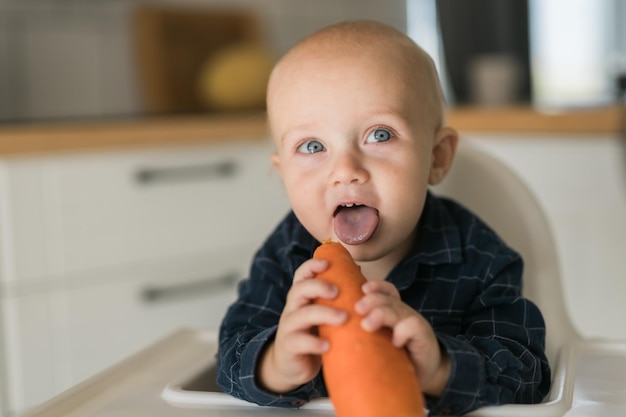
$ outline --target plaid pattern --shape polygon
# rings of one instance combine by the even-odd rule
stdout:
[[[451,377],[443,395],[438,398],[426,398],[431,415],[446,414],[461,415],[483,406],[510,403],[538,403],[549,391],[550,369],[544,353],[545,327],[541,313],[535,305],[521,296],[522,259],[509,248],[477,217],[453,201],[436,197],[429,193],[418,227],[417,237],[411,252],[387,277],[399,290],[403,301],[414,308],[430,321],[442,346],[451,358],[452,368]],[[256,384],[254,373],[259,357],[266,343],[274,337],[279,319],[294,272],[304,261],[310,258],[319,244],[290,213],[267,240],[254,259],[249,278],[240,284],[238,300],[230,307],[221,326],[218,359],[218,382],[224,391],[236,397],[263,405],[298,407],[311,398],[327,395],[321,375],[294,391],[284,395],[276,395],[265,391]]]

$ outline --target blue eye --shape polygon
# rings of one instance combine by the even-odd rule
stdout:
[[[311,140],[304,143],[297,148],[298,152],[311,154],[319,152],[320,152],[326,149],[324,147],[319,141],[315,140]]]
[[[389,130],[380,128],[381,129],[376,129],[369,134],[366,140],[368,143],[373,142],[385,142],[391,139],[392,135],[390,131]]]

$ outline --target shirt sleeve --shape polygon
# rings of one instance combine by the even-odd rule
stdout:
[[[539,309],[531,302],[521,296],[522,260],[518,257],[495,257],[494,262],[489,265],[484,287],[470,307],[464,320],[463,332],[457,336],[438,334],[439,342],[451,359],[451,376],[442,396],[438,398],[426,398],[431,415],[441,415],[446,414],[461,415],[484,406],[512,403],[538,403],[546,396],[550,385],[550,371],[545,352],[545,325]]]
[[[262,249],[253,260],[250,277],[240,283],[238,299],[228,310],[220,328],[219,343],[217,358],[218,369],[217,382],[224,392],[240,399],[266,406],[299,407],[312,398],[321,396],[324,388],[321,375],[291,392],[284,394],[276,394],[263,389],[257,382],[255,375],[260,358],[266,346],[273,341],[292,278],[290,268],[285,269],[267,249]]]

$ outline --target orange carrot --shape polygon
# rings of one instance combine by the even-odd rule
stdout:
[[[333,284],[339,289],[339,295],[333,300],[317,299],[316,303],[327,305],[346,311],[350,316],[342,326],[321,325],[318,330],[321,337],[330,342],[330,348],[322,357],[322,367],[325,381],[329,396],[338,417],[411,417],[424,416],[424,400],[420,384],[413,365],[405,349],[392,346],[390,329],[382,329],[376,332],[367,332],[360,326],[361,316],[354,312],[354,305],[363,295],[361,287],[367,281],[347,250],[337,242],[326,241],[315,250],[314,258],[327,260],[330,264],[327,270],[317,275],[317,278]]]

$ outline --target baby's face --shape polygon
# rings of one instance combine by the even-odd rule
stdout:
[[[332,59],[313,57],[284,65],[271,82],[268,99],[268,113],[277,151],[273,161],[281,175],[294,212],[306,229],[319,241],[329,238],[342,241],[357,261],[371,261],[392,256],[396,262],[407,253],[424,204],[433,150],[433,126],[425,126],[420,92],[415,90],[390,62],[361,54],[345,54]]]

